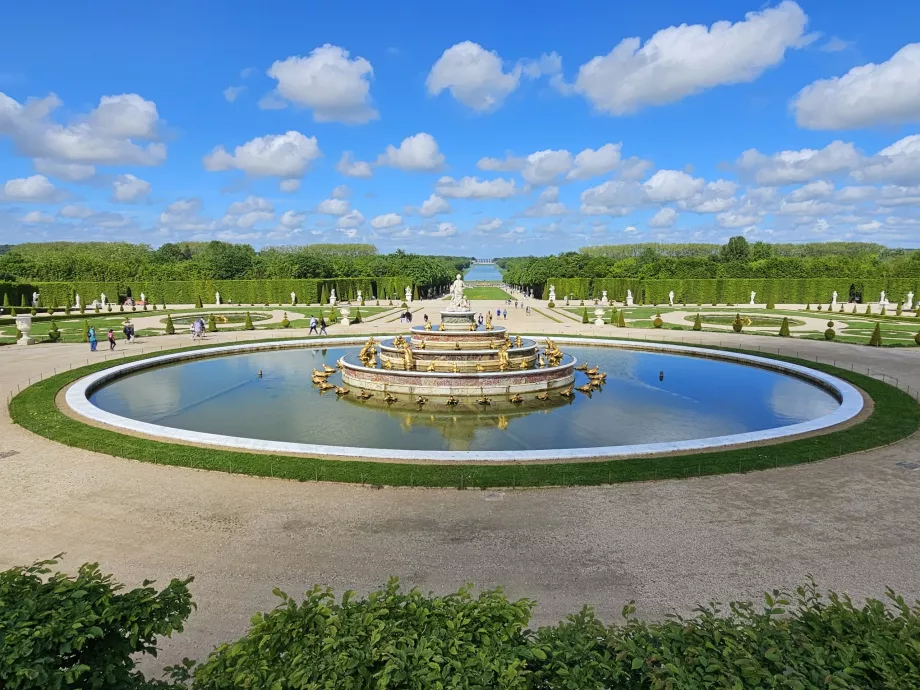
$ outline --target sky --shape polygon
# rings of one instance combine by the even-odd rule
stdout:
[[[331,242],[371,242],[380,249],[486,257],[554,253],[588,245],[642,242],[723,242],[733,235],[772,242],[859,240],[906,247],[920,247],[920,4],[914,0],[807,0],[760,4],[743,0],[615,2],[369,2],[340,3],[175,1],[74,3],[49,0],[41,3],[7,3],[0,11],[0,242],[119,240],[151,244],[215,239],[261,246]]]

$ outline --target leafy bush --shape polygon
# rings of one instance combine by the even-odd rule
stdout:
[[[88,320],[84,320],[83,324],[82,333],[82,343],[89,343],[89,332],[90,328]]]
[[[625,313],[625,309],[619,309],[617,316],[617,326],[621,328],[626,328]]]
[[[165,334],[170,335],[175,334],[175,328],[170,314],[167,315],[165,326]]]
[[[768,299],[766,305],[766,309],[772,310],[776,308],[774,303],[772,299]]]
[[[920,345],[920,332],[918,332],[915,336],[914,338],[915,342],[919,347]]]
[[[790,331],[788,319],[787,317],[784,317],[779,331],[779,337],[790,337]]]
[[[885,306],[883,305],[881,309],[880,315],[885,316],[887,311]]]
[[[246,311],[246,316],[244,324],[244,330],[255,330],[251,318],[250,313]]]
[[[52,320],[50,328],[47,335],[50,342],[59,342],[61,338],[61,334],[54,320]]]
[[[871,308],[871,304],[867,304],[866,307],[865,314],[867,315],[871,315],[872,313]]]
[[[553,301],[549,301],[547,305],[549,309],[550,308],[554,308],[555,306],[555,302]]]
[[[808,305],[807,303],[805,310],[807,311],[811,311],[811,307],[810,302]]]
[[[882,336],[879,322],[877,322],[868,344],[871,346],[882,346]]]
[[[359,308],[355,310],[355,312],[351,322],[354,324],[358,324],[362,322],[362,317]]]
[[[903,303],[899,301],[897,304],[896,311],[896,316],[902,316],[903,308]]]
[[[193,579],[173,580],[159,592],[145,580],[143,587],[127,591],[109,575],[103,575],[96,564],[83,564],[75,577],[50,570],[58,561],[53,559],[0,572],[0,686],[10,690],[80,688],[111,690],[153,688],[136,669],[138,660],[135,655],[156,654],[156,638],[183,631],[183,624],[193,607],[188,585]]]
[[[702,325],[701,318],[699,313],[697,313],[694,322],[692,329],[694,331],[702,331]]]

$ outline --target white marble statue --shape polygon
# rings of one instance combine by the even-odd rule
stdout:
[[[39,293],[37,292],[33,292],[31,305],[33,308],[37,308],[39,304]]]
[[[412,294],[411,287],[407,285],[405,289],[405,300],[408,304],[412,302]]]
[[[671,290],[668,295],[669,302],[669,306],[673,306],[674,304],[674,300],[675,294],[673,290]]]
[[[337,301],[335,288],[332,288],[330,293],[329,302],[330,306],[334,306],[336,302]]]
[[[81,299],[79,294],[75,294],[75,306],[78,310],[79,309],[81,305]]]
[[[886,291],[882,290],[881,293],[879,303],[882,306],[887,306],[888,302],[888,301],[886,297]]]
[[[570,296],[566,295],[565,300],[565,305],[568,306],[569,304],[569,297]]]
[[[296,304],[296,296],[295,292],[292,291],[290,294],[291,304],[294,305]]]
[[[907,294],[905,303],[904,308],[908,310],[912,309],[913,305],[914,292],[910,291]]]
[[[107,305],[107,299],[105,293],[101,293],[100,299],[101,305],[103,307]]]
[[[472,310],[469,300],[465,297],[464,292],[465,285],[461,275],[457,274],[454,282],[452,283],[450,292],[451,296],[450,306],[445,311],[459,311],[464,312]]]
[[[838,302],[837,303],[838,297],[838,293],[835,289],[835,291],[833,291],[832,297],[831,308],[835,310],[837,308]]]
[[[633,296],[632,292],[629,288],[627,291],[626,304],[626,306],[631,307],[633,306]]]
[[[549,301],[554,302],[556,301],[555,289],[555,285],[551,284],[549,288]]]
[[[146,304],[146,297],[145,293],[142,292],[140,298],[142,303]]]
[[[602,293],[601,304],[605,306],[609,305],[608,294],[606,290],[603,290]]]
[[[362,290],[358,289],[357,292],[357,298],[356,298],[359,305],[360,305],[363,300],[362,294]]]
[[[216,306],[221,304],[221,297],[219,291],[215,292],[215,302]]]
[[[752,291],[750,295],[750,305],[755,305],[756,292]]]

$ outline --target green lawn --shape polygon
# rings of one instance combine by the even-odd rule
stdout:
[[[492,287],[468,287],[464,289],[464,295],[470,300],[506,300],[512,298],[509,294],[500,288]]]

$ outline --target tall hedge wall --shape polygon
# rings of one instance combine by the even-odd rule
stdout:
[[[751,291],[757,292],[756,301],[761,304],[770,301],[780,303],[830,303],[834,290],[838,291],[838,302],[849,301],[851,289],[862,294],[863,302],[877,302],[883,289],[890,302],[905,301],[908,290],[920,297],[920,278],[861,279],[833,278],[785,279],[780,278],[722,279],[631,279],[616,278],[598,279],[574,278],[557,278],[548,280],[543,289],[544,298],[548,297],[550,285],[555,285],[557,299],[562,300],[567,295],[580,299],[600,298],[606,289],[610,300],[624,301],[628,290],[632,289],[634,301],[651,304],[667,304],[669,291],[675,291],[675,301],[691,304],[749,303]]]
[[[295,279],[271,280],[220,280],[103,282],[0,283],[0,305],[7,294],[11,305],[18,306],[23,294],[30,305],[33,292],[39,292],[42,305],[61,307],[74,304],[74,298],[78,293],[83,304],[88,304],[97,299],[104,293],[109,301],[122,301],[129,296],[138,299],[143,292],[149,302],[175,304],[194,304],[199,296],[204,304],[214,304],[215,292],[220,292],[222,303],[232,299],[235,304],[289,303],[291,291],[295,293],[297,301],[302,304],[318,303],[324,287],[327,294],[335,287],[338,300],[354,300],[360,288],[363,298],[391,296],[402,299],[406,286],[414,287],[410,279],[403,277],[379,278]]]

